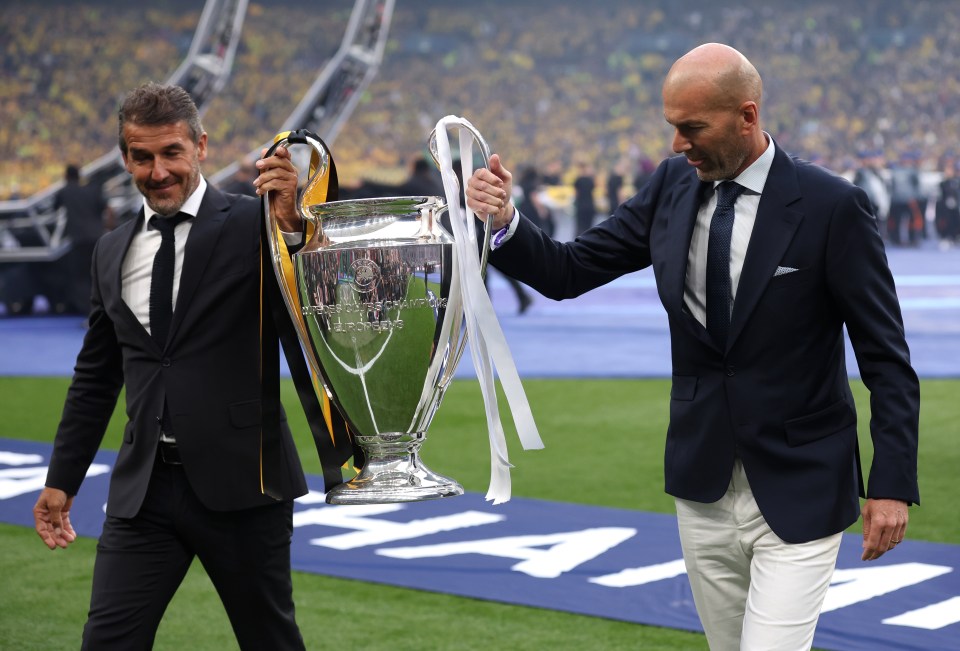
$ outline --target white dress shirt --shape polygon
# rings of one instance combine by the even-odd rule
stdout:
[[[762,192],[774,158],[775,148],[772,138],[767,133],[768,146],[762,155],[738,176],[732,180],[745,188],[734,205],[734,219],[730,250],[731,296],[735,300],[746,252],[752,233]],[[710,224],[717,202],[717,192],[713,191],[709,198],[699,209],[689,249],[685,281],[684,298],[686,307],[701,324],[706,326],[706,269]],[[721,181],[714,182],[715,190]]]
[[[149,323],[149,301],[152,276],[153,262],[162,240],[161,232],[150,226],[150,219],[157,213],[148,206],[145,199],[143,205],[145,218],[142,227],[134,237],[123,261],[121,280],[121,295],[123,300],[146,330],[152,334]],[[186,242],[194,220],[188,219],[179,223],[175,229],[175,261],[171,309],[175,310],[183,265]],[[196,217],[208,185],[205,178],[201,176],[199,185],[178,211]],[[281,235],[288,247],[302,243],[303,233],[281,231]]]
[[[162,240],[161,232],[150,226],[150,219],[157,213],[148,206],[145,199],[143,205],[145,218],[141,228],[134,237],[122,264],[121,283],[121,295],[123,300],[146,330],[150,333],[149,314],[149,301],[152,276],[153,262]],[[175,310],[177,300],[186,244],[193,220],[187,219],[178,224],[175,229],[175,259],[172,301]],[[206,180],[201,176],[199,185],[182,206],[180,211],[196,217],[207,186]]]

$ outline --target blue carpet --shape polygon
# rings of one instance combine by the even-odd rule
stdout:
[[[684,572],[674,516],[519,498],[494,507],[476,493],[452,499],[401,505],[329,506],[323,502],[322,478],[310,476],[311,493],[296,502],[292,558],[295,570],[692,631],[701,631]],[[907,540],[894,552],[871,564],[860,561],[860,536],[844,534],[838,564],[814,641],[817,647],[838,651],[955,651],[960,634],[960,546]],[[45,476],[51,445],[0,438],[0,521],[32,527],[31,509]],[[101,529],[109,472],[117,454],[100,451],[70,515],[79,535],[97,537]]]
[[[499,273],[491,273],[490,293],[520,374],[525,378],[625,378],[670,377],[668,324],[654,286],[652,273],[648,270],[627,276],[576,299],[556,302],[533,293],[534,303],[524,315],[516,314],[517,298]],[[917,249],[890,249],[888,256],[895,275],[914,367],[923,378],[960,377],[960,250]],[[83,317],[0,317],[0,376],[69,376],[85,330]],[[464,355],[456,377],[474,377],[469,354]],[[849,343],[847,359],[851,377],[859,376]]]

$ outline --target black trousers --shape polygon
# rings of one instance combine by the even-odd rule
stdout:
[[[242,650],[303,650],[305,646],[295,621],[290,570],[290,542],[292,535],[292,501],[227,513],[207,510],[194,494],[181,467],[157,461],[141,512],[133,519],[107,517],[97,548],[90,609],[83,635],[83,650],[150,650],[163,613],[183,579],[194,557],[201,561],[222,601]]]

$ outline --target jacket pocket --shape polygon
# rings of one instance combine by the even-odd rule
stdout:
[[[675,400],[690,401],[694,399],[699,378],[696,376],[684,376],[672,375],[671,399]]]
[[[845,400],[841,400],[824,409],[805,416],[789,420],[784,423],[788,445],[795,446],[806,444],[836,433],[856,425],[856,413]]]
[[[260,400],[256,399],[235,403],[229,405],[229,413],[231,425],[236,428],[242,428],[253,427],[261,424],[262,417],[261,404]]]
[[[803,268],[799,268],[795,271],[793,271],[771,278],[768,285],[768,290],[775,290],[805,283],[814,280],[813,274],[807,269]]]

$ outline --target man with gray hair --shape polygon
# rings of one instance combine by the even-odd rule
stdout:
[[[101,238],[93,255],[93,290],[89,324],[65,403],[44,488],[34,508],[36,530],[49,548],[67,548],[76,536],[69,519],[70,508],[103,437],[122,387],[126,386],[126,424],[110,482],[105,521],[97,550],[90,607],[82,649],[151,649],[161,617],[195,557],[202,563],[222,599],[241,649],[304,649],[295,619],[290,570],[293,499],[306,493],[305,477],[282,411],[265,409],[264,392],[278,387],[279,377],[261,373],[277,355],[276,332],[261,311],[260,209],[257,198],[223,194],[204,180],[200,167],[207,155],[207,141],[194,100],[182,88],[149,83],[130,92],[119,111],[119,144],[125,165],[144,199],[140,215]],[[286,232],[299,233],[301,226],[296,207],[297,173],[284,147],[258,162],[257,195],[270,193],[271,209]]]

